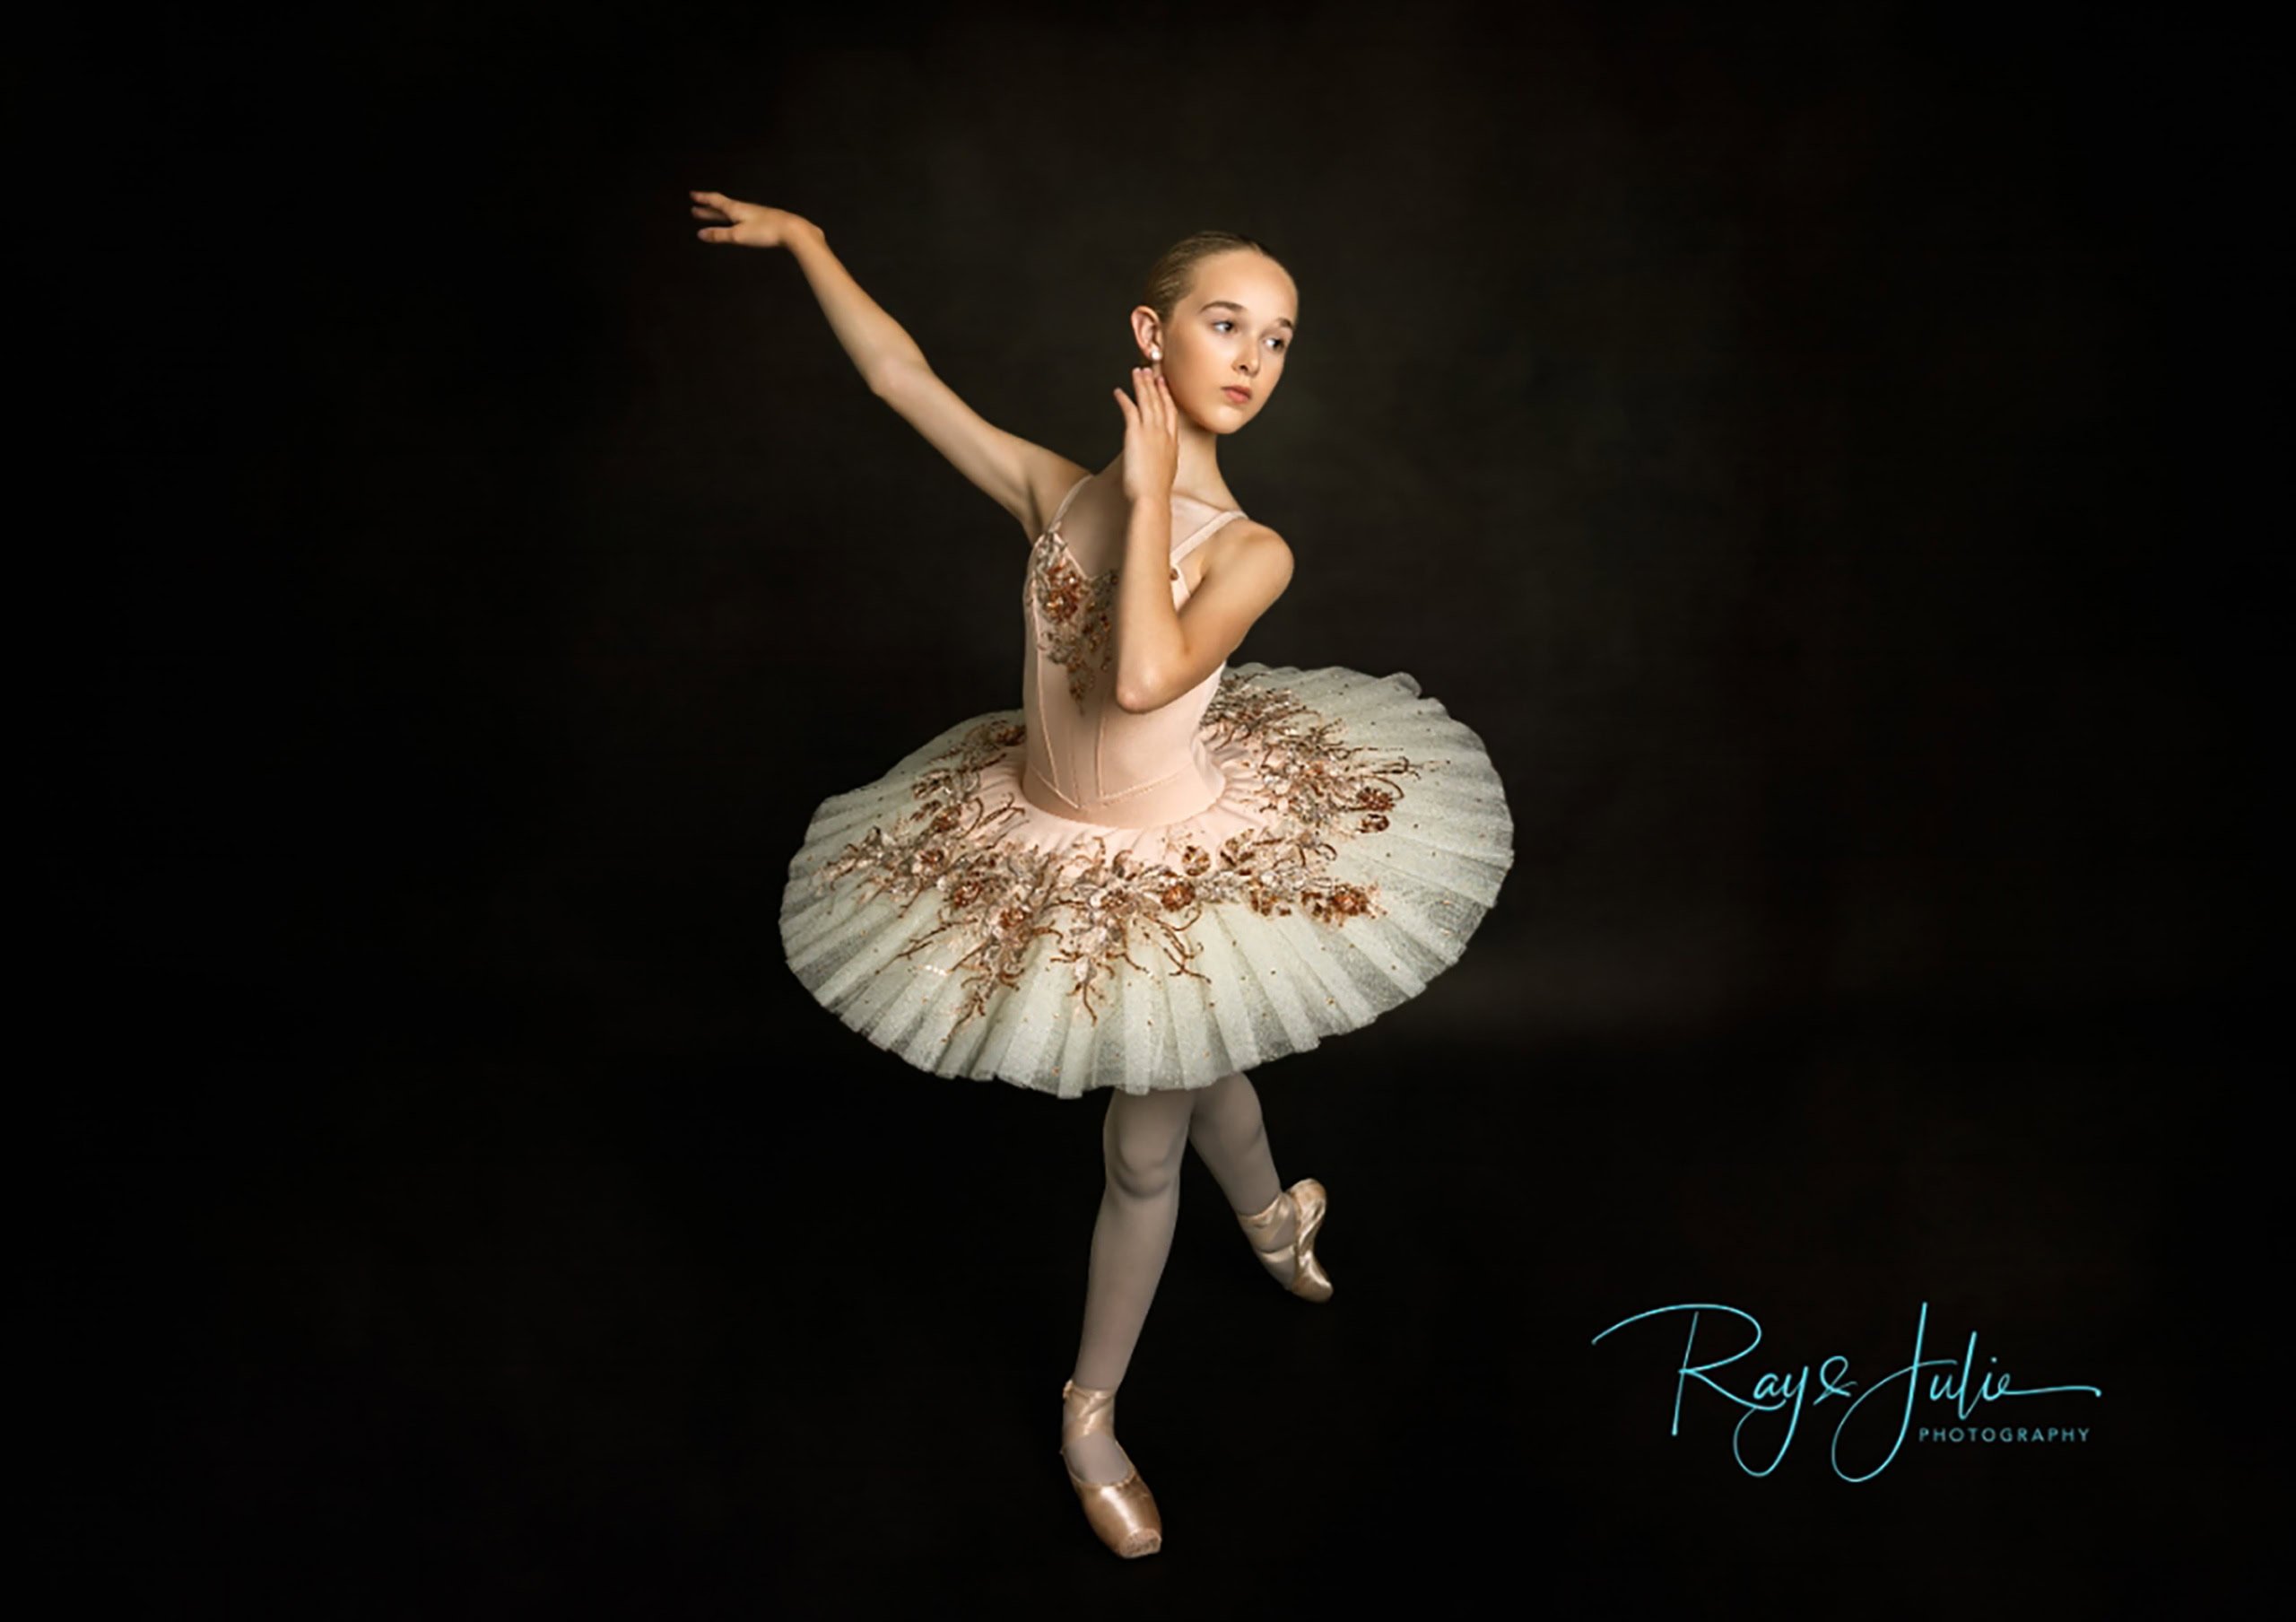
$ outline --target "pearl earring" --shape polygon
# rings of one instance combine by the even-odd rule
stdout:
[[[1152,346],[1151,356],[1152,361],[1161,361],[1161,347]]]

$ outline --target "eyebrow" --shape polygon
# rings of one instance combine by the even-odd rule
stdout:
[[[1248,313],[1245,307],[1234,301],[1222,300],[1209,301],[1200,308],[1205,310],[1216,309],[1226,309],[1234,310],[1239,314]],[[1271,325],[1291,327],[1296,327],[1290,318],[1278,318]]]

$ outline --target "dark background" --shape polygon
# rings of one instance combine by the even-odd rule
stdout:
[[[2264,1061],[2265,702],[2286,324],[2264,304],[2268,177],[2256,47],[2205,11],[1610,4],[1116,11],[393,5],[349,17],[78,25],[67,74],[28,53],[13,88],[60,140],[34,187],[33,260],[57,293],[24,318],[80,355],[39,428],[100,423],[66,461],[88,580],[51,621],[70,630],[68,964],[81,1064],[38,1089],[58,1115],[27,1144],[46,1411],[58,1420],[44,1570],[68,1596],[131,1584],[162,1615],[905,1615],[964,1601],[1026,1615],[1245,1614],[1378,1592],[1448,1613],[1490,1589],[1525,1608],[2164,1612],[2227,1597],[2264,1527],[2271,1388],[2254,1274],[2268,1256]],[[1327,1309],[1269,1286],[1199,1164],[1123,1402],[1124,1436],[1161,1501],[1167,1552],[1122,1565],[1091,1539],[1055,1452],[1098,1188],[1100,1106],[922,1076],[846,1033],[783,968],[774,918],[808,811],[961,717],[1017,703],[1019,533],[862,387],[786,256],[699,244],[689,187],[796,209],[986,418],[1097,468],[1115,454],[1137,279],[1166,242],[1213,223],[1264,240],[1299,280],[1301,328],[1282,390],[1222,464],[1245,507],[1292,540],[1300,574],[1241,657],[1411,672],[1487,740],[1517,815],[1518,865],[1464,964],[1377,1026],[1259,1073],[1280,1172],[1332,1188]],[[1753,1312],[1766,1339],[1731,1375],[1845,1355],[1866,1382],[1977,1333],[2018,1382],[2103,1389],[1997,1404],[1979,1419],[2090,1427],[2077,1446],[1915,1446],[1862,1486],[1829,1468],[1830,1403],[1763,1479],[1730,1461],[1730,1408],[1693,1390],[1669,1438],[1676,1329],[1593,1336],[1631,1312],[1694,1300]]]

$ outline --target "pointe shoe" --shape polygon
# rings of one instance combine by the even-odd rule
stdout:
[[[1327,1198],[1323,1186],[1314,1179],[1303,1179],[1276,1198],[1262,1213],[1239,1216],[1239,1221],[1271,1272],[1276,1272],[1286,1257],[1292,1261],[1290,1292],[1313,1303],[1329,1300],[1333,1286],[1313,1254],[1313,1245],[1326,1212]],[[1288,1246],[1267,1248],[1261,1242],[1280,1230],[1287,1202],[1295,1216],[1294,1237]]]
[[[1152,1494],[1126,1454],[1126,1475],[1114,1483],[1086,1483],[1069,1468],[1068,1476],[1083,1504],[1088,1522],[1102,1542],[1121,1557],[1133,1558],[1159,1551],[1161,1541],[1161,1517]],[[1066,1443],[1077,1437],[1091,1434],[1109,1435],[1113,1441],[1111,1409],[1115,1391],[1080,1387],[1071,1380],[1064,1383],[1065,1413],[1062,1439],[1065,1469]]]

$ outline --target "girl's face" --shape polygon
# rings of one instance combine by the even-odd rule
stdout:
[[[1161,371],[1178,410],[1213,433],[1231,433],[1261,412],[1281,378],[1294,331],[1298,295],[1291,278],[1274,260],[1248,249],[1235,249],[1200,260],[1193,285],[1161,329]]]

